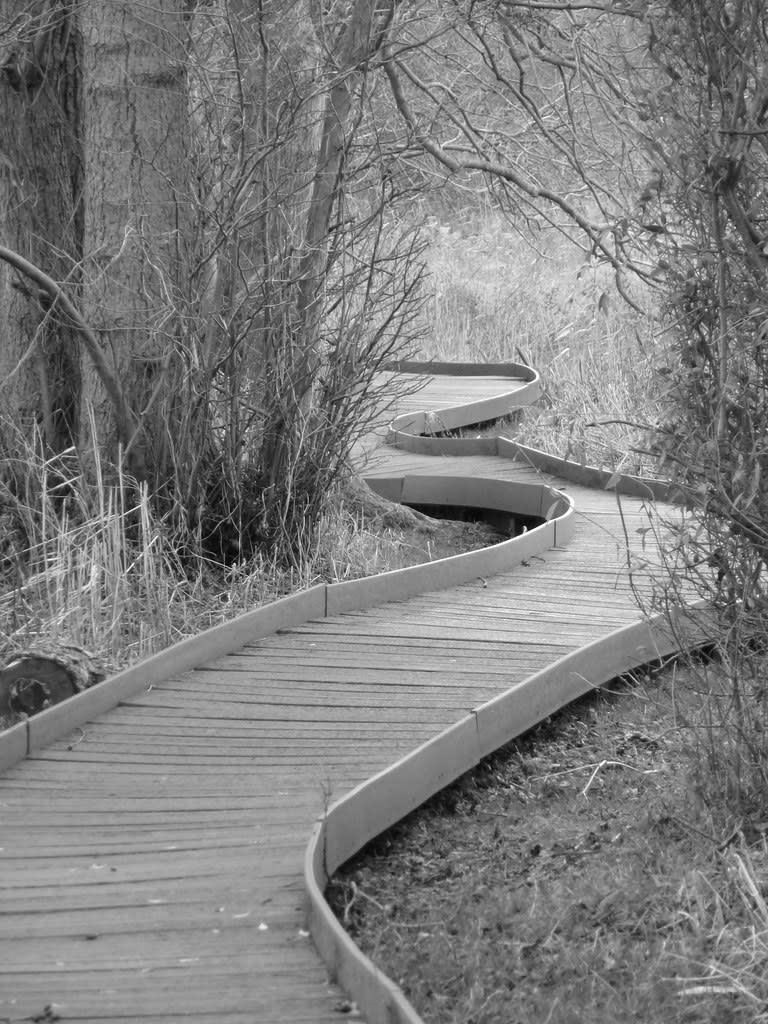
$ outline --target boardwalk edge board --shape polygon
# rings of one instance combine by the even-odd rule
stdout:
[[[507,438],[499,437],[497,454],[501,457],[507,457],[526,464],[538,470],[587,487],[614,491],[619,495],[638,498],[645,501],[679,503],[686,497],[678,487],[662,480],[641,477],[605,470],[557,457]]]
[[[390,424],[387,437],[388,442],[401,449],[415,454],[476,456],[493,455],[521,462],[537,470],[583,486],[614,491],[620,495],[652,502],[682,503],[686,497],[679,487],[664,481],[604,470],[556,456],[501,436],[469,438],[433,436],[471,422],[482,422],[500,417],[536,401],[541,390],[538,377],[526,384],[518,391],[477,402],[462,408],[468,416],[462,423],[453,421],[460,419],[462,407],[441,412],[437,418],[434,413],[413,413],[395,418]],[[516,366],[516,370],[522,372],[528,368]]]
[[[27,753],[28,735],[27,721],[23,721],[16,724],[0,734],[0,774],[25,757]]]
[[[547,486],[479,478],[417,476],[404,478],[371,479],[371,486],[383,495],[404,502],[478,506],[519,515],[546,517],[547,521],[525,533],[491,547],[348,582],[321,585],[271,603],[180,642],[0,734],[0,770],[4,770],[124,701],[181,672],[201,667],[262,637],[309,621],[452,587],[513,568],[529,558],[566,543],[573,531],[574,511],[571,499]]]

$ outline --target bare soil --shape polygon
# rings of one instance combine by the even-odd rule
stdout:
[[[739,821],[709,806],[698,783],[696,751],[704,699],[697,673],[676,666],[616,682],[570,707],[493,756],[369,846],[334,877],[328,894],[336,913],[364,951],[401,987],[428,1024],[618,1024],[641,1021],[647,1024],[768,1022],[768,823]]]

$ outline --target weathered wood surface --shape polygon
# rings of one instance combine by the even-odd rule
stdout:
[[[0,1022],[45,1019],[46,1007],[66,1021],[337,1023],[345,996],[330,982],[305,929],[302,866],[311,827],[339,797],[553,662],[639,619],[624,569],[623,538],[645,522],[640,500],[622,499],[621,515],[615,496],[553,479],[576,503],[575,535],[568,547],[552,549],[503,574],[361,612],[353,611],[293,626],[213,659],[203,668],[154,680],[150,690],[128,693],[118,708],[96,717],[7,770],[0,780]],[[368,461],[371,475],[429,474],[470,475],[537,483],[538,473],[524,464],[493,457],[426,457],[389,450]],[[499,393],[498,379],[432,380],[415,404],[423,409]],[[450,756],[459,764],[464,739]],[[410,786],[405,775],[390,784]]]

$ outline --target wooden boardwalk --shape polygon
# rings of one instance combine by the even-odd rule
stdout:
[[[345,995],[329,979],[306,928],[303,862],[312,827],[332,802],[484,704],[564,656],[639,618],[623,572],[623,538],[644,520],[640,499],[623,498],[623,525],[614,494],[559,481],[576,504],[575,533],[569,544],[534,556],[510,571],[410,599],[305,622],[246,644],[198,669],[177,673],[90,720],[9,768],[0,779],[0,1021],[94,1021],[214,1024],[337,1024]],[[370,461],[373,478],[418,474],[484,477],[540,484],[541,474],[519,462],[487,455],[434,457],[388,450]],[[509,383],[490,374],[473,380],[433,379],[420,397],[427,412],[506,391]]]

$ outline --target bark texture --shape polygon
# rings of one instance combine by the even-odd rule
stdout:
[[[0,43],[0,219],[4,244],[18,252],[76,296],[80,281],[83,163],[80,141],[81,103],[78,74],[79,46],[71,4],[42,0],[27,7],[28,18],[19,19],[17,0],[0,0],[0,24],[14,26]],[[8,265],[0,265],[0,440],[7,454],[16,451],[21,439],[41,438],[46,454],[61,452],[69,447],[78,434],[79,348],[77,333],[50,310],[50,300]]]
[[[186,21],[182,5],[173,0],[155,0],[148,6],[117,0],[87,0],[78,8],[83,44],[83,140],[87,170],[84,194],[85,318],[97,333],[124,390],[128,405],[142,421],[125,452],[128,467],[138,478],[161,484],[170,470],[165,422],[168,408],[161,401],[181,338],[189,211],[186,177],[187,160]],[[97,437],[113,448],[118,439],[113,404],[90,366],[84,380],[83,403],[93,409]]]

